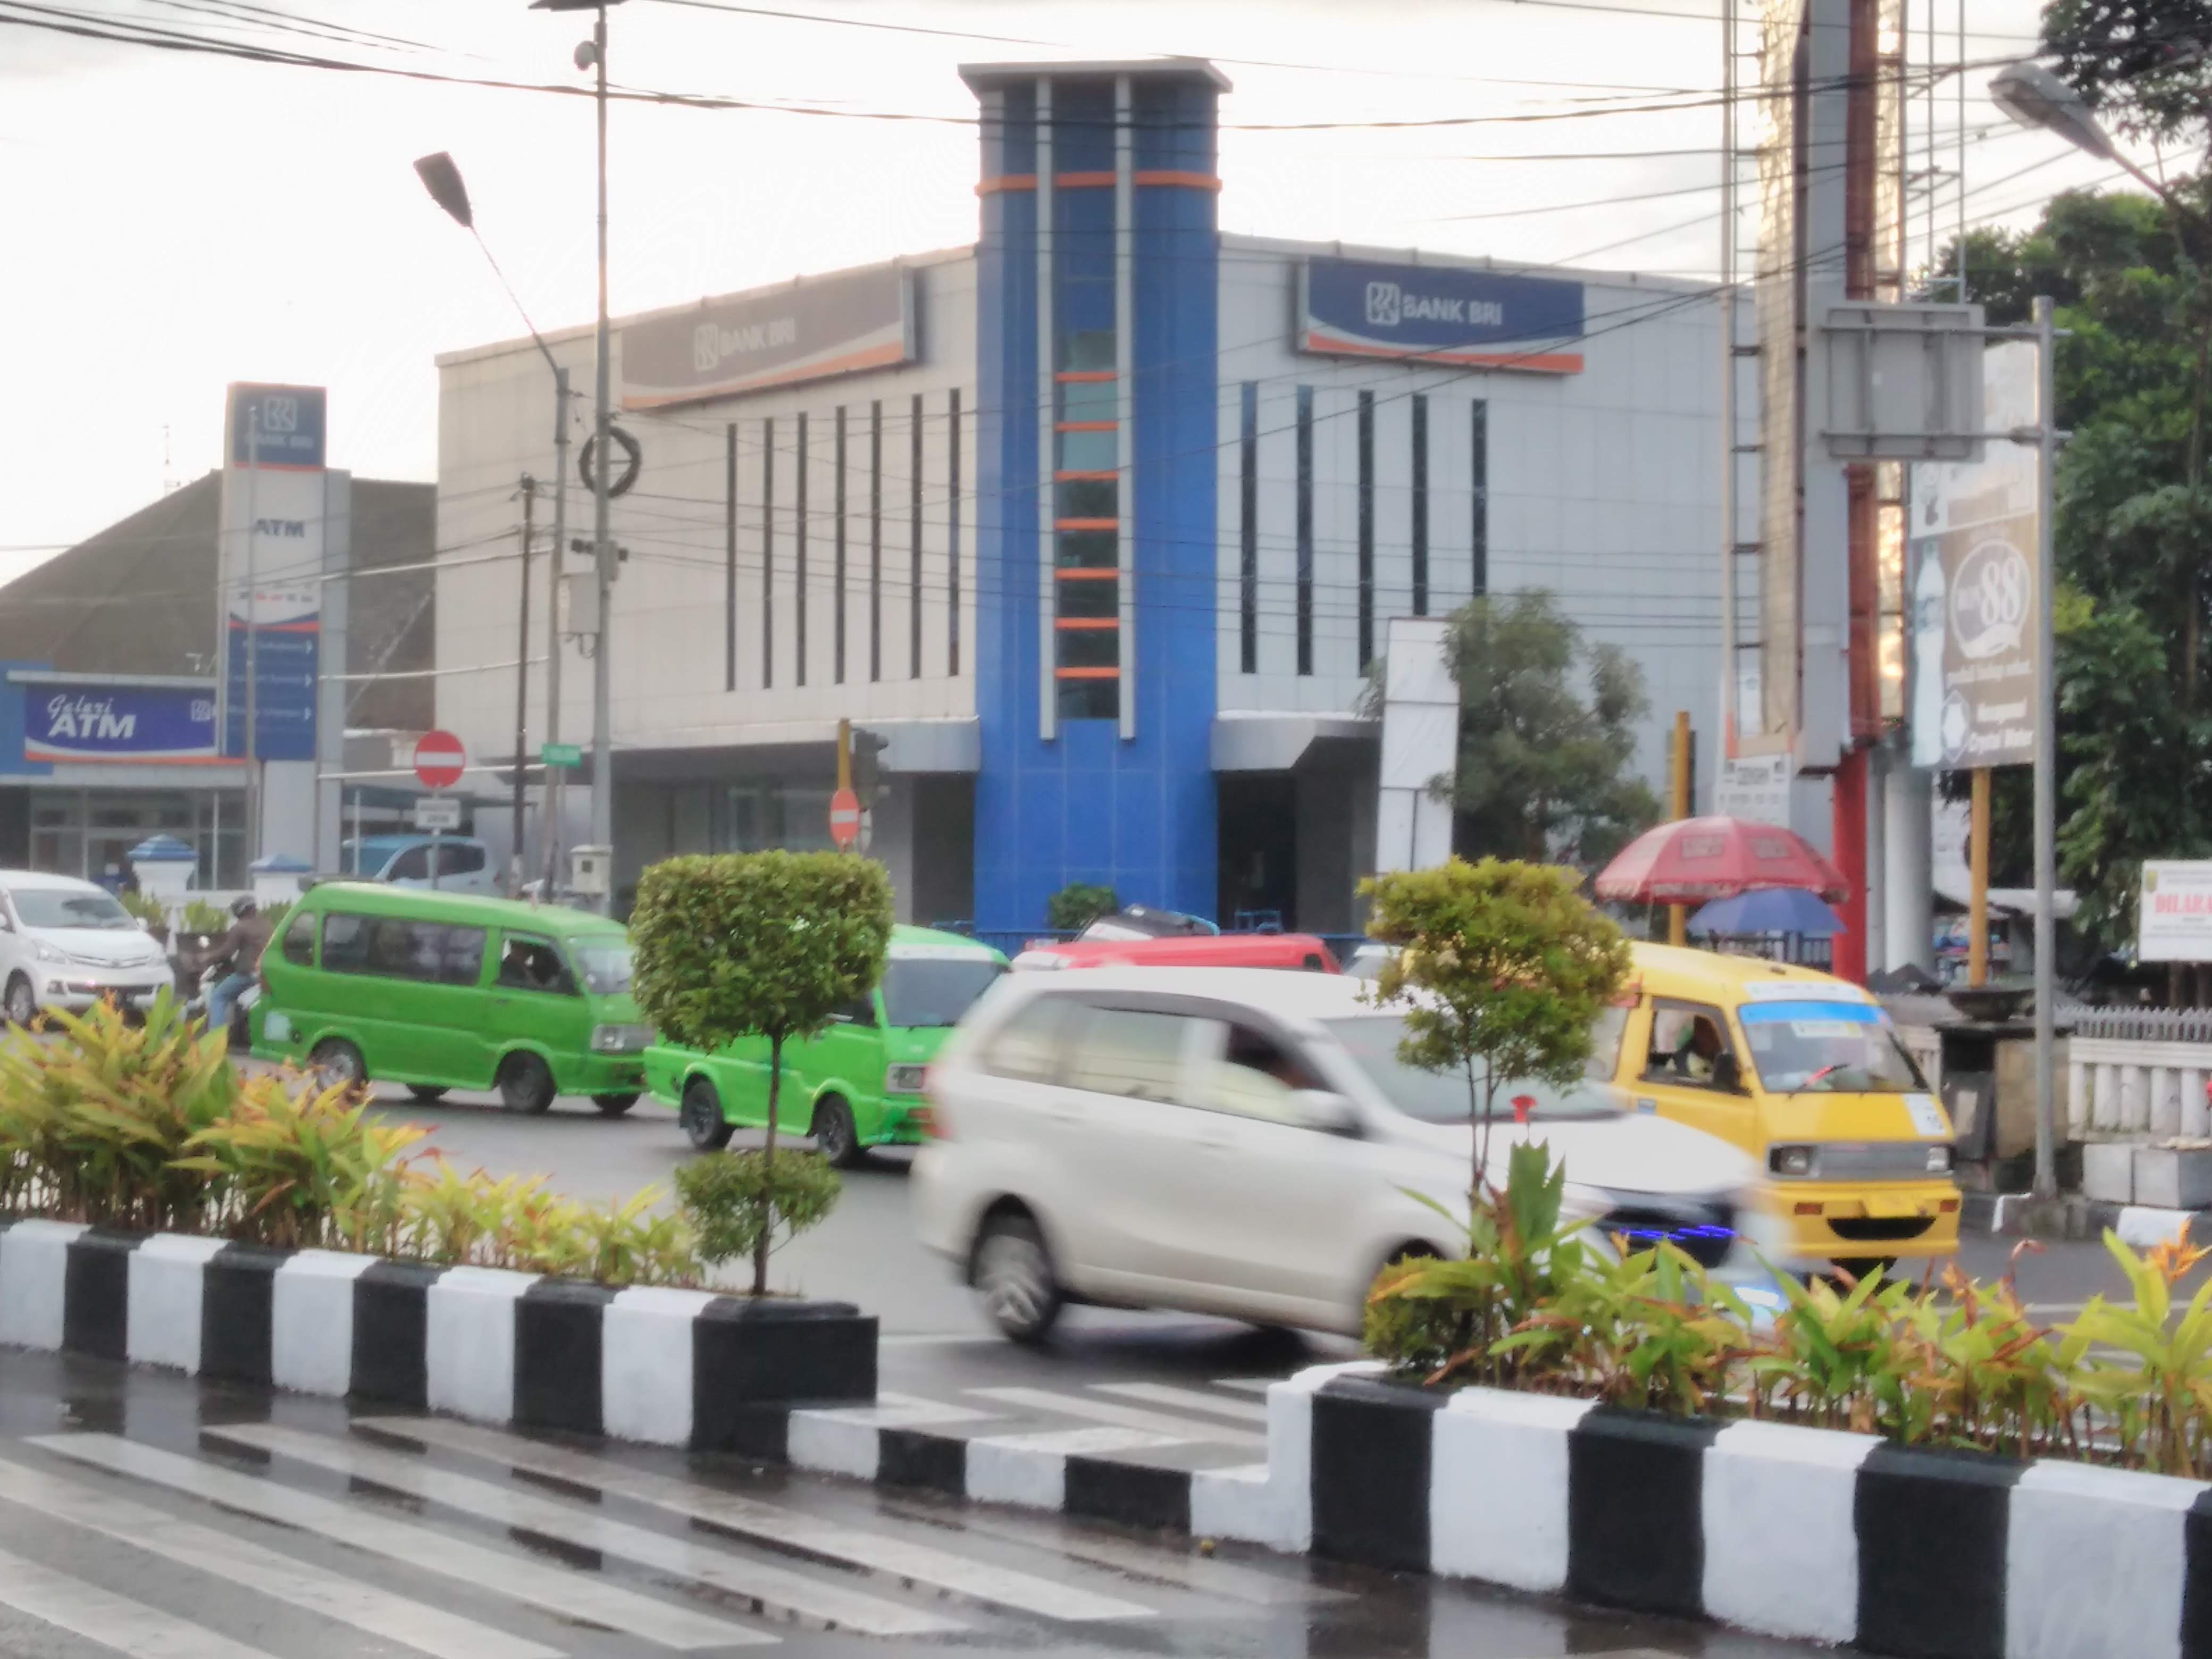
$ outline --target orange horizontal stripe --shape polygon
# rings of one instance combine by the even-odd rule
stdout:
[[[1066,567],[1056,569],[1055,574],[1058,580],[1116,580],[1120,573],[1116,567]]]
[[[1068,680],[1096,680],[1119,679],[1118,667],[1060,667],[1054,670],[1056,678]]]
[[[1112,421],[1081,421],[1078,422],[1062,422],[1056,424],[1055,430],[1061,433],[1081,432],[1113,432],[1118,430],[1118,422]]]
[[[982,179],[974,188],[978,197],[1010,191],[1035,191],[1037,182],[1036,176],[1031,173],[994,176]]]
[[[1118,518],[1062,518],[1054,520],[1054,526],[1056,531],[1119,530]]]
[[[1223,187],[1221,179],[1218,176],[1194,172],[1169,169],[1137,170],[1133,174],[1133,183],[1139,185],[1167,185],[1188,187],[1219,192]]]
[[[1054,379],[1060,383],[1092,383],[1110,382],[1116,378],[1115,371],[1061,371],[1055,374]]]
[[[1119,472],[1112,469],[1101,470],[1064,470],[1054,471],[1054,482],[1086,481],[1118,481]]]
[[[1345,340],[1341,337],[1310,332],[1305,337],[1310,349],[1324,355],[1364,356],[1393,359],[1409,363],[1433,362],[1442,364],[1495,368],[1548,373],[1581,373],[1585,364],[1580,353],[1455,352],[1443,349],[1434,352],[1405,351]]]
[[[1056,627],[1062,630],[1076,631],[1080,630],[1103,631],[1118,628],[1118,618],[1070,618],[1057,619]]]
[[[1115,181],[1115,173],[1111,170],[1055,173],[1054,181],[1056,187],[1091,187],[1113,185]]]

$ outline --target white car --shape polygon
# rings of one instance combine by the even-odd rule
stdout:
[[[1006,976],[971,1010],[929,1070],[930,1138],[916,1158],[911,1182],[921,1237],[978,1289],[995,1324],[1017,1341],[1041,1339],[1068,1302],[1193,1310],[1260,1322],[1357,1332],[1365,1291],[1380,1267],[1404,1254],[1462,1254],[1464,1232],[1412,1194],[1466,1213],[1474,1133],[1465,1080],[1412,1068],[1398,1059],[1401,1016],[1363,1000],[1370,988],[1346,976],[1255,969],[1147,968]],[[1611,1084],[1514,1085],[1502,1091],[1488,1153],[1492,1179],[1502,1184],[1511,1144],[1542,1139],[1565,1162],[1567,1210],[1641,1237],[1666,1234],[1758,1301],[1774,1295],[1753,1251],[1779,1259],[1762,1219],[1740,1202],[1758,1173],[1744,1154],[1704,1132],[1633,1111]],[[1620,1039],[1617,1020],[1600,1026],[1600,1048]]]
[[[163,946],[106,890],[90,882],[59,875],[0,870],[0,1006],[14,1024],[28,1024],[41,1007],[82,1011],[111,994],[127,1004],[149,1002],[159,989],[174,985],[173,972]]]

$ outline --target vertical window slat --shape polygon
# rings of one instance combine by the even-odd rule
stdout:
[[[1429,612],[1429,508],[1428,399],[1425,394],[1414,394],[1411,400],[1411,523],[1410,526],[1412,605],[1415,617],[1425,617]]]
[[[1243,382],[1240,393],[1240,571],[1239,617],[1241,672],[1248,675],[1257,672],[1258,641],[1258,387],[1256,382]]]
[[[1357,441],[1357,665],[1363,673],[1374,657],[1375,564],[1374,526],[1374,394],[1369,390],[1358,393]]]
[[[793,667],[795,685],[804,688],[807,681],[807,595],[809,424],[807,414],[801,412],[795,418],[796,480],[794,496],[794,642]]]
[[[1472,593],[1477,597],[1488,593],[1487,488],[1488,432],[1486,400],[1476,399],[1472,403],[1470,466],[1472,518],[1470,539]]]
[[[871,403],[869,444],[869,677],[872,683],[882,678],[882,489],[883,407],[880,398]]]
[[[1296,391],[1296,593],[1295,597],[1296,672],[1302,677],[1313,674],[1314,523],[1314,388],[1302,385]]]
[[[961,550],[963,480],[962,457],[962,399],[958,387],[949,393],[948,585],[948,673],[957,678],[961,672]]]
[[[848,424],[846,407],[840,405],[835,409],[833,445],[834,489],[833,603],[833,680],[842,684],[847,678],[848,598]]]
[[[762,572],[762,688],[769,690],[773,685],[774,592],[774,494],[775,445],[774,416],[763,416],[762,422],[762,507],[761,529]]]

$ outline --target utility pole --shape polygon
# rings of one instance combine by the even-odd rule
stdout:
[[[611,913],[613,902],[610,646],[611,638],[611,596],[615,557],[610,527],[610,483],[611,472],[611,356],[608,279],[608,240],[606,9],[603,3],[595,9],[592,47],[596,76],[598,296],[595,360],[594,530],[599,631],[594,653],[592,821],[593,842],[607,851],[610,875],[594,906],[602,914]]]
[[[507,879],[509,897],[520,896],[526,829],[526,724],[528,651],[530,647],[530,564],[534,533],[534,510],[538,481],[527,472],[521,476],[522,519],[519,554],[519,614],[513,773],[511,791],[512,839]]]
[[[262,827],[262,788],[258,750],[258,605],[257,533],[259,429],[259,403],[258,398],[248,401],[248,469],[246,551],[246,620],[244,727],[246,800],[246,863],[249,873],[253,862],[260,857]]]
[[[544,740],[549,744],[558,741],[561,729],[562,666],[561,580],[568,548],[566,499],[568,469],[568,374],[566,367],[555,368],[556,391],[555,472],[553,540],[549,561],[548,632]],[[564,826],[566,769],[544,768],[544,863],[543,896],[550,901],[560,888],[559,856]]]
[[[2034,1194],[2048,1200],[2057,1197],[2055,1096],[2055,817],[2057,729],[2055,638],[2054,477],[2059,441],[2055,400],[2055,353],[2054,301],[2046,295],[2033,301],[2033,317],[2038,354],[2037,433],[2038,457],[2035,750],[2033,775],[2035,1132]]]
[[[1670,817],[1678,823],[1692,816],[1691,724],[1689,712],[1678,710],[1674,716],[1670,751]],[[1687,904],[1678,902],[1668,905],[1668,944],[1679,947],[1687,945]]]

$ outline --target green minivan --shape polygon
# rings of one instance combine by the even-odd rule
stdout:
[[[626,1112],[641,1096],[644,1051],[652,1036],[631,995],[631,951],[625,929],[613,920],[561,908],[339,878],[310,885],[262,957],[263,994],[252,1012],[252,1054],[263,1060],[307,1065],[333,1081],[385,1080],[407,1085],[418,1099],[436,1100],[449,1090],[497,1091],[509,1110],[542,1114],[560,1094],[588,1097],[606,1115]]]
[[[812,1135],[820,1152],[839,1168],[851,1167],[872,1146],[917,1143],[922,1133],[916,1120],[925,1068],[967,1009],[1008,969],[1002,953],[956,933],[901,925],[892,930],[882,983],[867,997],[841,1011],[818,1036],[786,1046],[778,1113],[779,1129]],[[764,1038],[746,1038],[712,1054],[672,1044],[656,1043],[645,1052],[646,1085],[657,1100],[677,1106],[687,1138],[701,1151],[726,1146],[735,1128],[764,1127],[767,1118],[769,1044]]]

